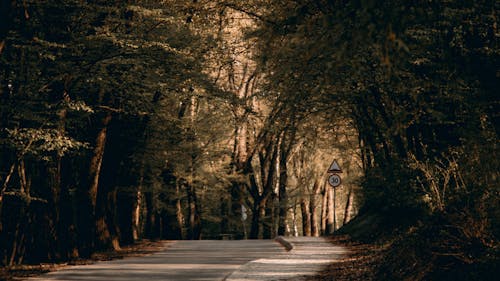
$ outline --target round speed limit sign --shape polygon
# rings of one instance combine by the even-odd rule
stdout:
[[[339,175],[335,174],[331,174],[328,179],[329,184],[333,187],[336,187],[340,185],[341,183],[341,179]]]

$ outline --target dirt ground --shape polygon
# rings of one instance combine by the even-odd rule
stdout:
[[[89,259],[84,259],[58,264],[25,265],[18,265],[10,267],[0,267],[0,281],[7,281],[22,280],[28,277],[36,276],[45,273],[60,269],[64,267],[72,265],[89,264],[99,261],[108,260],[119,259],[127,257],[142,256],[151,254],[165,249],[168,245],[163,241],[153,241],[145,240],[132,245],[121,247],[121,250],[116,251],[100,252],[95,254]]]

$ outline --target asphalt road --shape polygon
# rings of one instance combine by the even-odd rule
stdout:
[[[170,241],[166,250],[149,256],[128,258],[120,260],[101,262],[90,265],[68,267],[62,270],[42,275],[28,280],[62,280],[71,281],[75,280],[90,281],[138,281],[167,280],[180,281],[187,280],[191,281],[212,280],[279,280],[280,278],[314,274],[325,265],[333,261],[336,255],[345,250],[339,249],[319,238],[315,239],[295,240],[298,248],[287,252],[283,246],[272,240],[229,240],[177,241]]]

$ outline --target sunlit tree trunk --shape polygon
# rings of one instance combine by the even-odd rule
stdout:
[[[327,219],[326,230],[326,234],[333,234],[334,230],[335,221],[334,194],[333,188],[329,187],[327,187],[327,198],[328,196],[327,205]]]
[[[303,236],[311,236],[311,221],[310,204],[309,199],[304,196],[301,199],[301,203],[300,203],[302,215],[302,220]]]
[[[186,239],[186,234],[184,226],[185,226],[185,220],[183,212],[182,202],[181,197],[180,184],[176,182],[176,191],[175,195],[176,199],[175,198],[176,213],[176,217],[177,223],[179,230],[179,234],[181,239]]]
[[[262,190],[260,190],[254,175],[250,173],[251,193],[254,200],[254,206],[250,238],[262,238],[263,232],[263,220],[266,214],[266,206],[267,202],[271,197],[274,191],[276,180],[278,154],[278,150],[279,143],[271,139],[259,154],[260,170],[260,174]]]
[[[229,73],[228,82],[234,93],[237,98],[241,103],[237,103],[234,107],[234,120],[235,124],[233,140],[234,138],[230,173],[248,175],[247,167],[249,160],[249,145],[251,137],[249,134],[248,113],[248,108],[253,108],[253,105],[248,97],[251,93],[252,89],[251,85],[255,79],[255,75],[249,75],[247,63],[242,69],[242,75],[239,81],[235,81],[234,77],[235,73]],[[246,185],[238,180],[233,182],[231,187],[230,210],[228,218],[228,228],[226,232],[232,233],[236,233],[245,235],[246,230],[244,224],[240,224],[241,214],[241,206],[244,202]]]
[[[345,207],[343,223],[344,225],[348,223],[351,219],[353,210],[353,206],[354,196],[353,187],[351,186],[349,186],[348,190],[347,201]]]
[[[196,156],[192,150],[189,165],[188,179],[186,183],[186,188],[188,203],[188,216],[189,228],[188,239],[196,240],[201,238],[201,223],[200,204],[196,190],[195,183],[195,169]],[[192,147],[197,140],[196,123],[198,101],[196,97],[192,95],[190,106],[190,130]]]
[[[318,199],[318,195],[320,195],[321,188],[321,184],[318,178],[315,182],[310,198],[311,222],[311,235],[316,237],[320,236],[320,221],[318,221],[321,217],[319,213],[320,209],[317,205]]]
[[[298,222],[298,218],[297,216],[298,212],[297,209],[299,206],[299,204],[295,200],[292,210],[291,214],[292,212],[293,230],[293,236],[297,237],[298,236],[299,236]]]
[[[139,185],[137,190],[134,195],[135,198],[133,199],[132,208],[132,218],[131,216],[132,223],[131,221],[132,227],[132,237],[133,241],[131,242],[134,242],[140,239],[141,234],[140,230],[141,220],[141,216],[142,196],[142,185]]]
[[[321,218],[321,231],[324,236],[327,232],[327,222],[328,202],[328,193],[327,189],[330,187],[326,185],[322,193],[322,199]]]

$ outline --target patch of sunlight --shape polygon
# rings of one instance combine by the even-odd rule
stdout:
[[[312,259],[314,260],[308,259],[257,259],[259,260],[252,261],[252,263],[273,264],[327,264],[332,263],[336,260],[332,259]]]
[[[239,265],[220,264],[214,263],[179,263],[177,264],[173,263],[167,264],[169,263],[161,264],[144,264],[126,264],[126,268],[119,268],[119,270],[141,270],[145,271],[153,269],[180,269],[178,270],[187,269],[235,269],[239,267]],[[112,270],[116,268],[116,264],[111,263],[107,264],[103,263],[84,267],[81,268],[85,270],[108,269]]]

